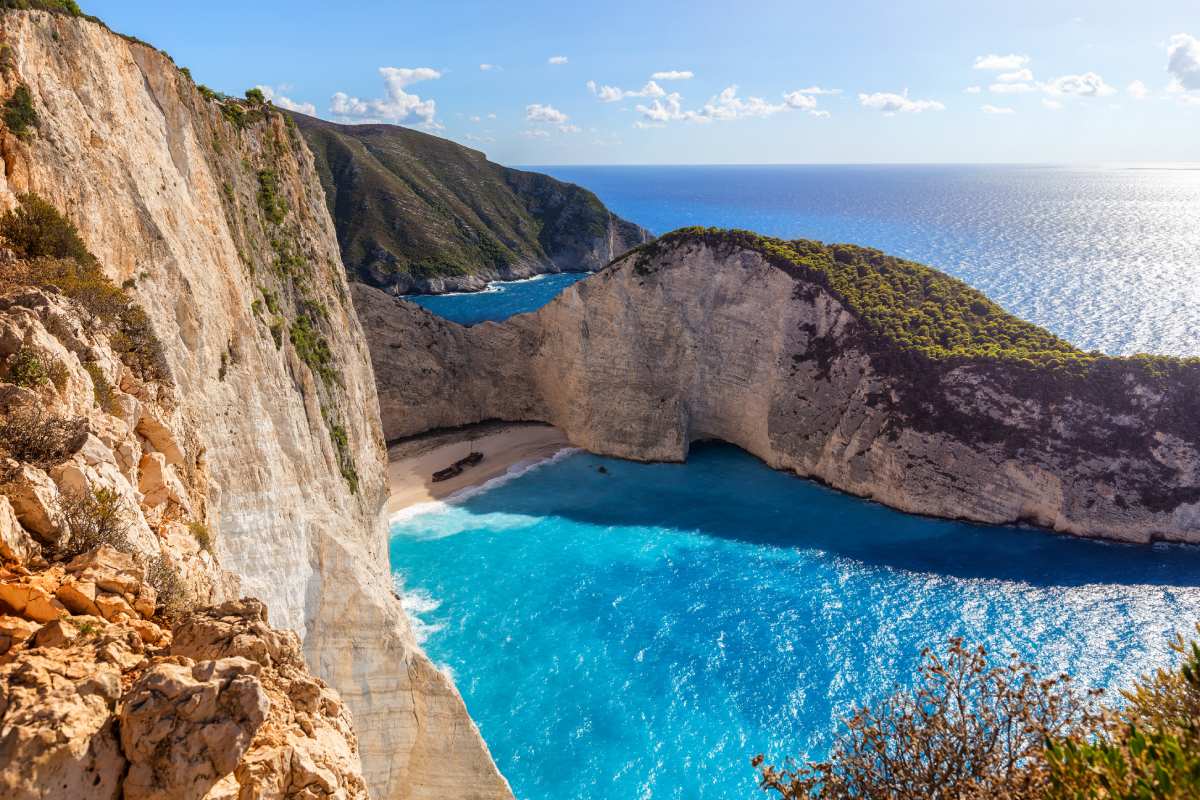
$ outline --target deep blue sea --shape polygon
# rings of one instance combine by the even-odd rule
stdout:
[[[1177,165],[1076,167],[1018,166],[805,166],[629,167],[532,167],[594,190],[613,211],[659,234],[688,225],[748,228],[769,235],[865,245],[934,266],[972,284],[1014,313],[1044,326],[1081,347],[1117,354],[1148,353],[1200,354],[1200,167],[1189,169]],[[422,301],[453,319],[473,321],[490,302],[485,297]],[[532,310],[547,301],[543,287],[508,284],[505,309]]]
[[[715,800],[757,797],[751,755],[819,757],[851,705],[879,697],[909,677],[921,649],[958,634],[1002,652],[1016,651],[1046,670],[1067,670],[1087,686],[1120,688],[1141,672],[1169,662],[1169,638],[1200,620],[1200,547],[1107,545],[1032,531],[961,524],[905,515],[775,471],[729,445],[701,445],[684,465],[642,465],[572,453],[517,475],[484,493],[394,522],[390,556],[403,594],[432,659],[450,669],[499,766],[521,800],[688,798]],[[950,271],[1079,345],[1114,352],[1200,353],[1200,171],[961,167],[730,167],[726,168],[544,168],[593,189],[617,212],[658,232],[689,224],[749,227],[769,233],[870,244]],[[473,297],[445,298],[441,313],[466,320],[488,312],[488,299],[507,305],[503,314],[544,304],[548,278]]]

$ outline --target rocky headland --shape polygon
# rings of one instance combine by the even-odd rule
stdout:
[[[1131,541],[1200,541],[1200,362],[1147,356],[1119,358],[1081,352],[1045,331],[1010,315],[979,292],[937,271],[865,248],[766,238],[743,232],[686,228],[628,253],[535,313],[465,328],[365,286],[354,286],[356,308],[369,337],[388,441],[433,429],[487,420],[540,421],[558,426],[573,444],[596,453],[640,460],[683,461],[692,442],[711,438],[738,445],[769,464],[908,512],[994,524],[1025,523],[1071,534]]]
[[[651,237],[646,230],[615,215],[588,189],[538,173],[513,169],[489,162],[483,153],[445,139],[400,126],[379,124],[342,125],[292,113],[313,154],[337,232],[343,259],[352,279],[394,294],[478,291],[491,281],[520,279],[546,273],[593,271]]]

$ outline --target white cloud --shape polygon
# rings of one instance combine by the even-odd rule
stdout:
[[[498,66],[493,64],[487,63],[482,63],[478,66],[480,71],[493,71],[502,69]]]
[[[439,128],[435,121],[436,105],[434,99],[423,100],[417,95],[407,93],[405,89],[415,83],[440,78],[441,73],[431,68],[407,68],[381,67],[379,72],[384,81],[387,97],[363,100],[339,91],[332,96],[330,111],[339,118],[346,121],[382,121],[400,123],[416,118],[426,127]]]
[[[1027,83],[1019,82],[1017,83],[992,83],[988,88],[990,92],[1001,94],[1018,94],[1038,91],[1038,86]]]
[[[982,105],[982,110],[984,113],[996,115],[1006,115],[1015,113],[1014,109],[1010,107],[1000,107],[989,104]]]
[[[495,142],[494,137],[471,134],[466,134],[463,138],[468,141],[479,143],[490,143]]]
[[[1176,86],[1188,91],[1200,91],[1200,40],[1188,34],[1180,33],[1172,36],[1168,43],[1168,61],[1167,70]]]
[[[1060,110],[1063,108],[1063,104],[1059,101],[1046,98],[1042,98],[1042,105],[1049,110]]]
[[[542,104],[531,104],[526,106],[526,118],[528,121],[552,123],[553,124],[564,124],[568,119],[567,115],[551,106]]]
[[[918,113],[929,110],[936,111],[941,111],[946,108],[941,102],[930,100],[913,100],[908,97],[906,89],[903,94],[887,93],[859,93],[858,97],[861,105],[866,108],[880,111],[887,115],[892,115],[898,113]]]
[[[567,133],[577,133],[581,132],[581,128],[575,125],[571,124],[565,124],[559,126],[560,132]]]
[[[553,65],[558,65],[567,64],[569,60],[567,56],[560,55],[556,55],[549,58],[547,63]]]
[[[666,92],[654,80],[648,81],[640,90],[624,90],[617,87],[605,85],[597,85],[595,81],[589,80],[586,84],[590,92],[598,97],[601,102],[618,102],[626,98],[652,98],[665,96]]]
[[[1067,75],[1039,85],[1045,92],[1054,96],[1071,95],[1086,97],[1108,96],[1117,92],[1114,88],[1106,84],[1100,76],[1092,71],[1078,75]]]
[[[469,118],[472,123],[478,123],[482,122],[482,117],[478,115],[474,115]]]
[[[263,92],[264,97],[278,107],[312,116],[317,115],[317,110],[315,104],[304,102],[297,102],[279,93],[272,87],[263,85],[259,85],[255,87]],[[284,91],[286,87],[281,85],[277,91]]]
[[[651,77],[654,80],[672,81],[675,80],[688,80],[694,78],[694,73],[689,70],[670,70],[668,71],[661,71],[653,73]]]
[[[638,104],[635,109],[646,118],[648,123],[660,126],[667,121],[687,119],[689,112],[682,111],[682,97],[677,91],[662,98],[658,98],[648,105]],[[647,123],[643,123],[642,127],[646,127]]]
[[[977,57],[973,66],[974,70],[1007,71],[1019,70],[1029,63],[1029,57],[1015,54],[1003,55],[991,54]]]
[[[494,113],[490,113],[486,115],[488,119],[496,119],[497,117],[498,116]]]
[[[969,94],[978,94],[982,92],[982,87],[976,85],[967,87],[964,91]]]
[[[1149,95],[1149,90],[1145,83],[1139,80],[1133,80],[1126,88],[1126,92],[1137,100],[1145,99]]]
[[[772,104],[761,98],[751,96],[745,99],[737,97],[737,85],[730,85],[718,95],[710,99],[696,114],[698,119],[728,120],[746,117],[763,117],[770,116],[785,109],[787,104]]]
[[[811,86],[802,89],[796,90],[795,93],[809,95],[840,95],[843,91],[840,89],[827,89],[817,86]]]
[[[677,92],[650,95],[653,102],[636,105],[636,110],[644,118],[634,123],[637,128],[661,127],[671,121],[688,121],[698,123],[771,116],[789,109],[797,109],[819,117],[828,117],[829,112],[817,110],[817,99],[813,96],[817,87],[784,93],[782,103],[773,103],[763,98],[752,96],[742,97],[738,95],[738,86],[732,85],[712,97],[698,109],[684,109],[682,95]],[[591,87],[593,92],[601,95],[606,87]],[[819,93],[830,93],[827,89]]]
[[[790,107],[806,110],[812,110],[816,108],[817,104],[817,100],[813,95],[807,94],[798,90],[783,94],[785,103]]]
[[[527,138],[548,138],[550,134],[546,129],[529,129],[522,131],[520,135]]]
[[[1001,74],[995,77],[997,81],[1005,83],[1024,82],[1029,82],[1033,81],[1033,72],[1027,68],[1014,71]]]

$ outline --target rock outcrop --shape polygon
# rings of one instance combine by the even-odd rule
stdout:
[[[713,438],[738,445],[769,464],[905,511],[989,523],[1029,523],[1072,534],[1132,541],[1200,541],[1200,362],[1148,357],[1114,358],[1082,353],[1044,331],[1012,317],[976,291],[936,271],[859,248],[773,240],[735,232],[685,230],[623,257],[602,272],[574,286],[536,313],[465,329],[367,287],[355,287],[355,301],[372,346],[388,440],[435,428],[495,419],[548,421],[562,429],[574,444],[597,453],[641,460],[682,461],[693,441]]]
[[[137,326],[157,333],[163,382],[127,383],[127,369],[104,347],[91,347],[80,319],[57,313],[54,292],[7,298],[0,305],[13,335],[0,331],[0,356],[28,347],[65,365],[63,398],[93,423],[59,460],[18,464],[4,494],[27,537],[5,532],[1,548],[19,559],[29,547],[57,548],[64,528],[62,500],[112,491],[133,513],[128,533],[134,552],[164,555],[202,599],[214,603],[244,594],[263,599],[279,627],[296,632],[312,672],[335,688],[352,713],[366,779],[375,798],[510,797],[453,685],[420,651],[393,590],[386,555],[384,452],[373,375],[312,156],[288,117],[256,101],[223,101],[197,87],[165,54],[70,13],[4,11],[0,16],[0,97],[26,86],[37,123],[21,132],[0,130],[0,210],[12,208],[23,193],[35,193],[66,213],[104,273],[145,311]],[[27,589],[21,614],[48,623],[82,608],[114,624],[145,599],[109,593],[93,581],[75,579],[67,590]],[[283,767],[313,787],[329,782],[319,759],[298,751],[254,768],[255,780],[276,781]],[[0,387],[5,414],[28,399],[22,387]],[[0,640],[16,641],[23,631],[15,623],[0,630]],[[107,412],[94,414],[93,395],[106,394]],[[211,791],[229,789],[227,775]]]
[[[397,294],[482,290],[491,280],[511,280],[546,273],[592,271],[651,237],[647,231],[614,215],[589,190],[542,174],[507,168],[489,161],[483,153],[442,138],[400,126],[379,124],[341,125],[298,114],[292,114],[314,154],[336,229],[343,259],[352,279]]]

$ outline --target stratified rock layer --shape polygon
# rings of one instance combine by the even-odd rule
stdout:
[[[1074,534],[1134,541],[1200,541],[1200,365],[1106,359],[1082,376],[1012,359],[977,357],[930,359],[883,342],[849,303],[828,286],[733,235],[668,236],[644,253],[633,253],[573,287],[536,313],[465,329],[366,287],[355,287],[355,302],[370,338],[388,440],[435,428],[495,419],[548,421],[562,429],[573,443],[596,453],[641,460],[682,461],[693,441],[715,438],[742,447],[771,465],[910,512],[991,523],[1024,522]]]

